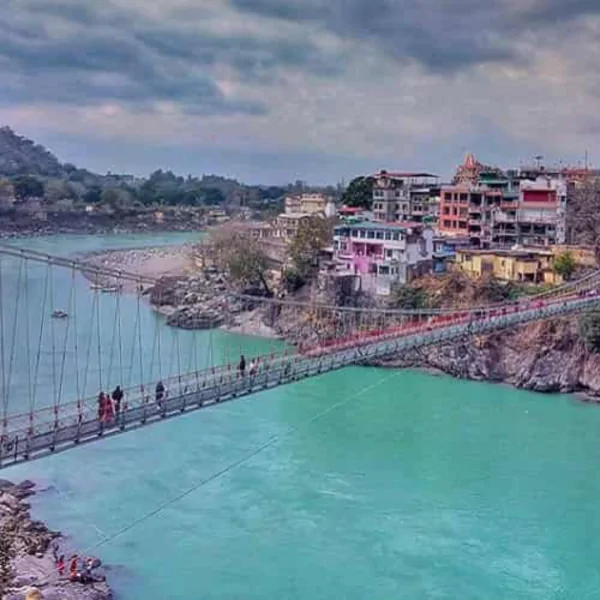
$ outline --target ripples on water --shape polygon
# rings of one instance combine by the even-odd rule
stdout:
[[[97,553],[114,566],[110,578],[122,600],[174,600],[194,598],[419,599],[500,599],[597,598],[600,588],[597,557],[600,553],[597,516],[600,411],[566,397],[545,397],[501,387],[415,373],[353,368],[254,396],[6,471],[7,478],[30,477],[51,488],[36,500],[38,513],[53,525],[72,534],[79,549],[91,545],[255,450],[276,435],[278,440],[262,452],[102,547]],[[101,246],[142,245],[152,238],[127,237],[34,239],[32,246],[60,254]],[[261,351],[271,343],[215,332],[213,339],[220,351]],[[144,322],[149,328],[156,317],[144,307]],[[315,416],[346,399],[350,400],[315,420]]]

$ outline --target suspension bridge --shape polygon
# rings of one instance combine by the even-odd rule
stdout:
[[[228,347],[216,351],[212,332],[183,332],[165,327],[164,322],[144,306],[144,296],[157,282],[153,279],[109,268],[94,267],[85,261],[49,255],[7,245],[0,246],[0,350],[2,397],[0,436],[0,469],[122,433],[217,404],[350,366],[421,348],[530,323],[584,312],[600,305],[600,271],[525,300],[454,310],[377,310],[241,296],[231,296],[252,306],[268,305],[270,311],[305,311],[312,316],[311,335],[294,348],[280,348],[247,357],[248,367],[243,373],[238,367],[241,351],[232,356]],[[103,408],[98,395],[117,383],[123,387],[123,401],[109,411]],[[166,391],[158,393],[156,385],[160,380]],[[225,302],[221,308],[226,313],[232,308]]]

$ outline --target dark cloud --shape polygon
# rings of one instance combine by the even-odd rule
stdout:
[[[167,18],[161,23],[110,3],[91,0],[8,0],[8,9],[0,13],[0,71],[3,76],[3,95],[5,102],[40,100],[78,104],[111,99],[148,106],[157,101],[177,102],[187,113],[210,114],[229,112],[264,114],[264,107],[254,102],[224,98],[213,78],[213,70],[220,66],[229,66],[237,72],[241,80],[265,82],[273,80],[282,69],[294,68],[328,76],[341,71],[341,59],[324,54],[308,39],[295,40],[254,37],[234,34],[219,34],[201,26],[203,21],[187,22]]]
[[[230,0],[231,4],[240,10],[270,18],[298,22],[312,21],[343,37],[368,43],[398,60],[414,61],[433,71],[456,71],[476,64],[500,61],[522,61],[514,50],[515,37],[532,28],[572,19],[585,14],[600,13],[600,0],[540,0],[538,6],[526,13],[516,11],[504,0],[373,0],[251,0]]]

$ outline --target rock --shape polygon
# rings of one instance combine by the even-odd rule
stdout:
[[[21,507],[21,503],[18,498],[10,494],[3,492],[0,496],[0,504],[8,508],[14,513],[18,512]]]

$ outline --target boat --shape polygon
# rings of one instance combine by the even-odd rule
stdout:
[[[64,312],[66,311],[58,310],[54,310],[52,313],[52,318],[63,319],[68,318],[68,313]]]
[[[120,291],[120,287],[116,286],[108,286],[106,287],[102,287],[101,290],[102,293],[116,293]]]

